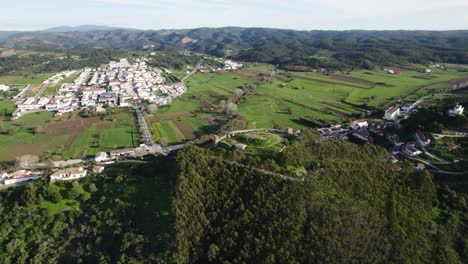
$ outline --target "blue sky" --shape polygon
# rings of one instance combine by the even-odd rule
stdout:
[[[78,1],[60,0],[0,0],[0,30],[34,30],[57,26],[72,26],[89,24],[137,28],[143,29],[184,28],[234,26],[286,28],[311,30],[316,29],[334,30],[357,29],[380,29],[384,30],[403,29],[431,29],[435,30],[468,29],[468,0],[308,0],[172,0],[82,0]]]

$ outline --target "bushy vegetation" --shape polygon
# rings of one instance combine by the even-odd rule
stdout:
[[[173,194],[174,176],[170,169],[170,161],[160,161],[156,161],[149,164],[129,163],[118,164],[108,168],[105,176],[94,176],[77,182],[67,183],[48,183],[44,180],[29,184],[25,187],[0,192],[0,210],[2,214],[0,221],[0,263],[166,263],[170,258],[170,242],[173,236],[172,221],[170,210],[170,198]]]
[[[332,141],[324,142],[314,135],[305,132],[300,140],[292,143],[278,160],[279,164],[307,169],[306,181],[287,180],[273,175],[262,173],[258,169],[278,170],[274,162],[245,157],[242,153],[215,153],[194,147],[186,150],[178,156],[180,172],[177,188],[176,213],[176,243],[175,262],[180,263],[446,263],[463,262],[466,258],[466,226],[462,224],[466,216],[466,204],[458,202],[447,202],[447,194],[440,193],[444,198],[442,208],[433,207],[433,202],[440,206],[435,187],[429,174],[415,174],[410,164],[404,164],[400,168],[390,163],[384,150],[377,147],[360,148],[350,143]],[[455,204],[458,208],[455,215],[448,213]],[[466,202],[466,195],[451,193]],[[434,222],[434,211],[441,212]],[[452,233],[444,233],[447,227]]]

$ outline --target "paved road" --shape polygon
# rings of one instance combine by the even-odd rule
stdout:
[[[442,165],[447,165],[452,163],[450,162],[445,160],[431,153],[423,146],[418,143],[418,144],[425,154],[434,159],[438,161],[437,163],[432,162],[432,163]]]
[[[31,87],[30,83],[29,85],[28,85],[23,89],[22,89],[20,93],[14,97],[14,100],[18,100],[22,99],[24,95],[28,92]]]
[[[154,144],[154,142],[153,142],[151,133],[148,128],[146,121],[143,114],[139,108],[135,109],[138,121],[139,128],[140,130],[143,143],[149,146],[155,145]]]
[[[182,149],[187,145],[183,144],[180,144],[178,145],[174,145],[162,148],[162,152],[166,154],[167,155],[174,151],[176,151]]]
[[[185,86],[185,81],[189,78],[194,74],[197,72],[197,68],[201,65],[199,64],[198,64],[193,71],[186,75],[181,81]]]
[[[42,95],[49,85],[50,84],[44,84],[41,89],[35,96],[35,98],[38,98],[42,96]]]
[[[468,175],[468,172],[450,172],[442,170],[428,170],[432,173],[436,174],[453,175]]]
[[[439,139],[446,137],[459,138],[461,138],[468,137],[468,133],[462,132],[452,132],[449,134],[432,134],[434,138]]]

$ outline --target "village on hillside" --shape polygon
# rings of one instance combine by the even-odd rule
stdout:
[[[153,68],[147,66],[147,58],[136,59],[135,63],[130,64],[127,59],[122,59],[118,62],[113,61],[106,65],[95,69],[87,68],[77,71],[66,71],[59,73],[43,82],[45,87],[59,84],[62,80],[75,74],[79,74],[73,83],[64,83],[58,88],[56,94],[52,97],[40,96],[31,97],[17,102],[17,110],[13,113],[14,119],[26,114],[44,111],[49,111],[54,112],[58,115],[84,109],[97,112],[106,112],[105,107],[131,107],[143,101],[160,106],[169,104],[172,99],[181,95],[187,90],[183,83],[165,84],[165,80],[162,76],[161,70]]]

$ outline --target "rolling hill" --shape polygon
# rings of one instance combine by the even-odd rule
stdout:
[[[426,63],[430,61],[468,64],[468,31],[302,31],[260,28],[236,28],[238,27],[148,31],[127,29],[103,30],[99,27],[94,30],[84,30],[95,28],[86,26],[77,28],[57,28],[46,31],[32,32],[0,32],[0,45],[7,48],[28,48],[54,50],[68,50],[92,48],[126,49],[141,50],[180,50],[184,49],[223,57],[227,56],[238,60],[271,63],[283,65],[290,64],[316,67],[339,68],[371,68],[378,65],[389,65],[411,63]]]

